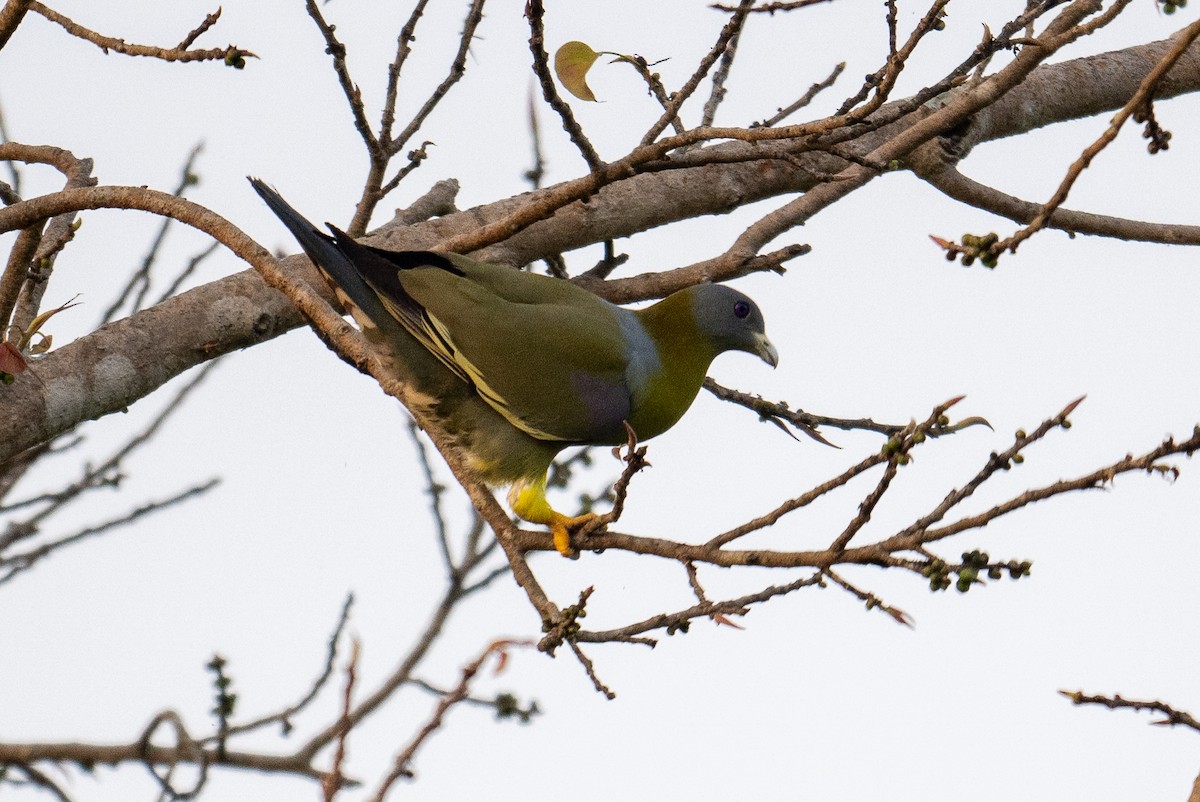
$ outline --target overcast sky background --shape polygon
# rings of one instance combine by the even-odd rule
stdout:
[[[612,645],[588,650],[617,701],[604,701],[569,654],[515,653],[504,675],[480,677],[478,694],[510,690],[546,711],[529,726],[494,722],[486,710],[460,707],[416,759],[417,783],[393,791],[393,799],[749,798],[807,800],[1185,799],[1199,767],[1197,733],[1148,727],[1150,716],[1073,707],[1056,689],[1162,699],[1200,713],[1197,655],[1200,466],[1181,461],[1180,480],[1124,475],[1112,489],[1043,503],[944,546],[948,558],[972,548],[1034,563],[1032,579],[933,595],[915,576],[866,569],[844,573],[915,619],[906,630],[837,589],[808,589],[753,610],[740,631],[703,622],[653,649]],[[244,717],[292,704],[321,668],[327,638],[347,591],[357,594],[350,629],[361,640],[360,689],[385,677],[422,627],[441,585],[441,567],[403,410],[302,330],[226,359],[155,443],[129,462],[123,489],[79,503],[53,525],[62,534],[215,475],[224,482],[207,497],[65,552],[0,590],[0,739],[131,742],[160,708],[178,709],[195,736],[210,732],[211,685],[204,666],[215,650],[226,656]],[[759,302],[782,359],[776,371],[741,353],[721,357],[710,372],[720,382],[822,414],[904,422],[961,393],[956,415],[983,415],[993,423],[922,447],[859,540],[889,533],[930,508],[1012,439],[1086,392],[1070,432],[1053,432],[966,510],[1154,447],[1166,433],[1186,437],[1200,418],[1197,251],[1041,233],[991,271],[948,264],[926,236],[1013,231],[1013,224],[955,204],[905,173],[884,176],[783,239],[814,245],[783,277],[759,274],[736,283]],[[222,20],[200,45],[238,44],[259,54],[243,71],[106,55],[31,14],[0,55],[0,101],[11,138],[93,157],[100,182],[173,188],[187,151],[204,140],[192,199],[221,213],[269,248],[297,247],[243,179],[259,174],[311,219],[347,224],[367,165],[318,33],[298,0],[226,0]],[[702,395],[689,417],[649,447],[653,468],[636,478],[620,530],[699,541],[795,496],[881,447],[878,436],[827,432],[841,450],[788,439],[747,412]],[[430,157],[378,211],[377,226],[441,178],[461,179],[460,209],[523,192],[530,161],[526,108],[530,84],[523,2],[496,0],[480,28],[464,80],[429,121]],[[845,1],[750,22],[718,122],[742,125],[768,116],[847,60],[844,78],[798,120],[830,113],[887,52],[882,4]],[[1132,126],[1083,175],[1068,207],[1195,225],[1200,103],[1191,98],[1158,103],[1158,121],[1174,133],[1170,150],[1152,158]],[[548,4],[548,49],[571,39],[656,60],[668,89],[682,84],[725,20],[699,3],[580,2]],[[87,212],[77,238],[59,259],[47,302],[83,301],[49,327],[59,345],[89,331],[142,256],[159,222],[136,212]],[[611,553],[533,560],[550,595],[563,606],[594,584],[587,626],[604,629],[693,601],[681,568]],[[1070,161],[1107,126],[1107,115],[980,147],[962,166],[966,174],[1033,201],[1049,197]],[[538,618],[515,583],[504,579],[460,608],[420,676],[443,686],[493,638],[538,636]],[[337,1],[326,5],[374,118],[406,4]],[[603,104],[571,103],[604,158],[622,156],[659,113],[629,68],[598,65],[589,80]],[[717,253],[781,199],[618,242],[632,257],[620,275],[684,265]],[[212,9],[204,2],[53,3],[77,22],[129,41],[171,45]],[[906,96],[962,60],[989,21],[995,29],[1025,3],[952,3],[947,29],[919,50],[895,95]],[[350,738],[348,770],[371,787],[434,704],[413,690]],[[435,2],[419,32],[400,119],[419,105],[451,59],[466,4]],[[845,525],[873,478],[785,520],[754,542],[792,548],[824,546]],[[1192,9],[1168,18],[1143,0],[1107,31],[1060,55],[1062,59],[1164,37],[1191,20]],[[307,782],[214,770],[204,798],[288,800],[318,795]],[[130,767],[65,782],[79,800],[154,799],[147,773]],[[147,421],[168,397],[164,393],[87,428],[87,454],[96,460]],[[539,110],[551,184],[585,169],[550,112]],[[783,573],[700,570],[711,598],[786,581]],[[170,270],[207,244],[199,233],[172,230],[161,263]],[[340,691],[330,688],[282,749],[289,749],[335,714]],[[35,474],[17,497],[60,486],[76,475],[76,456]],[[597,492],[619,469],[603,455],[570,492]],[[224,253],[206,263],[193,286],[245,268]],[[59,188],[58,174],[27,169],[26,197]],[[467,526],[465,497],[446,497],[458,532]],[[592,265],[598,249],[566,255],[573,273]],[[925,8],[902,2],[905,33]],[[257,738],[261,749],[280,748],[273,732]],[[5,787],[4,799],[42,798]]]

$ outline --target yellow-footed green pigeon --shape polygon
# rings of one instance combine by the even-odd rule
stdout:
[[[618,445],[627,441],[626,422],[640,441],[654,437],[672,427],[693,403],[713,358],[729,349],[749,352],[775,367],[779,355],[765,334],[763,317],[756,304],[742,293],[717,283],[685,288],[648,307],[630,310],[610,303],[568,281],[475,261],[457,254],[424,251],[392,252],[360,244],[331,225],[332,237],[320,232],[261,180],[250,179],[253,186],[331,283],[370,341],[383,346],[398,377],[407,383],[425,413],[436,419],[478,474],[491,486],[509,485],[508,503],[521,519],[550,527],[556,550],[571,556],[570,531],[594,516],[569,517],[552,509],[546,497],[547,470],[560,450],[573,445]]]

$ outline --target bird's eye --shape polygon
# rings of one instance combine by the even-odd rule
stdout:
[[[735,316],[740,319],[744,319],[750,315],[750,305],[747,301],[739,300],[734,304],[733,311]]]

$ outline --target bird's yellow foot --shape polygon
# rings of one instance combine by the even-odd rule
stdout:
[[[542,474],[534,477],[518,480],[511,486],[508,497],[510,505],[517,516],[529,522],[548,526],[551,531],[554,548],[565,557],[573,557],[577,556],[570,542],[571,532],[587,526],[601,516],[595,513],[588,513],[574,517],[561,514],[552,508],[546,498],[546,476]]]
[[[594,513],[589,513],[574,517],[565,516],[553,511],[551,520],[546,522],[552,533],[553,544],[556,550],[565,557],[574,559],[577,555],[570,542],[571,531],[583,528],[600,516]]]

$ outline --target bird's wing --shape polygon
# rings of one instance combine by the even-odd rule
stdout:
[[[443,351],[469,378],[481,396],[514,425],[538,439],[574,442],[608,442],[621,436],[623,420],[628,416],[631,396],[626,379],[628,356],[616,315],[621,311],[589,294],[573,303],[535,301],[515,302],[501,297],[469,278],[444,271],[414,270],[401,276],[408,293],[420,303]]]
[[[629,314],[568,282],[478,262],[457,255],[429,253],[396,253],[364,246],[334,228],[335,239],[390,314],[454,373],[473,386],[485,401],[519,429],[540,440],[571,442],[618,442],[623,436],[622,421],[629,415],[630,393],[625,381],[628,357],[618,317]]]

